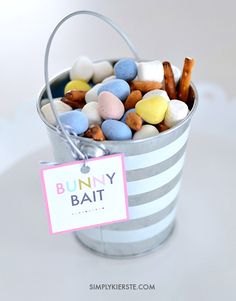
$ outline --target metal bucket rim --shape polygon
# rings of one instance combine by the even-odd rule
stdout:
[[[146,138],[134,140],[133,139],[127,140],[112,140],[98,141],[94,141],[93,139],[80,136],[76,137],[72,135],[70,137],[76,140],[87,141],[85,142],[93,141],[93,143],[103,144],[104,146],[107,145],[113,145],[118,143],[120,144],[121,143],[127,145],[132,144],[136,144],[142,142],[150,142],[155,139],[159,139],[157,138],[164,135],[167,135],[176,130],[189,120],[195,112],[198,105],[198,95],[196,87],[193,83],[191,80],[191,88],[193,89],[194,95],[194,102],[192,108],[189,112],[187,116],[180,122],[174,126],[169,129],[159,133],[158,135]],[[41,103],[42,97],[46,90],[46,86],[44,84],[43,86],[40,90],[37,101],[36,105],[38,113],[41,119],[49,129],[53,131],[58,134],[56,127],[49,123],[45,118],[41,110]],[[63,71],[52,77],[50,79],[49,83],[51,84],[58,79],[64,75],[68,75],[70,68],[68,68]],[[112,59],[108,61],[114,61],[116,60]],[[61,132],[61,134],[64,139],[64,136]]]

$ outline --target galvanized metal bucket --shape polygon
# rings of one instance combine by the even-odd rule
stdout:
[[[88,138],[70,136],[74,143],[79,146],[80,150],[90,157],[104,155],[107,150],[111,153],[121,152],[125,154],[125,164],[127,180],[129,205],[129,221],[123,222],[102,226],[102,227],[78,231],[74,233],[80,242],[91,250],[102,255],[113,257],[124,257],[141,255],[150,251],[159,246],[169,237],[173,230],[175,224],[176,208],[176,203],[180,186],[182,170],[184,163],[185,151],[189,133],[191,119],[195,111],[197,104],[197,93],[193,84],[191,86],[192,106],[188,115],[184,120],[174,127],[153,137],[139,140],[93,142]],[[55,127],[49,124],[45,119],[41,111],[41,100],[48,96],[45,86],[40,93],[37,105],[39,116],[46,125],[53,149],[56,162],[68,162],[74,160],[73,154],[69,145],[65,141],[66,137],[58,133]],[[64,85],[69,81],[69,71],[67,70],[50,80],[50,86],[53,98],[63,96]]]

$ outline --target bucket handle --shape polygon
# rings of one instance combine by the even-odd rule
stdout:
[[[134,46],[125,33],[121,28],[110,19],[103,15],[93,11],[82,10],[80,11],[76,11],[64,17],[56,26],[52,32],[47,43],[44,60],[44,75],[47,93],[50,102],[51,108],[60,130],[64,135],[67,141],[70,146],[72,151],[72,155],[76,158],[86,160],[87,156],[82,152],[71,138],[70,135],[58,117],[53,101],[52,94],[49,81],[48,69],[49,55],[52,42],[55,35],[63,23],[64,23],[69,19],[75,16],[84,14],[93,16],[103,21],[112,27],[121,36],[128,46],[133,54],[136,60],[140,60]],[[94,147],[102,148],[98,144],[93,141]]]

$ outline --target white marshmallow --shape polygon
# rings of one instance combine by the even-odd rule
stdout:
[[[158,61],[152,61],[148,62],[142,62],[138,63],[138,79],[142,81],[153,81],[162,82],[164,78],[164,71],[163,67],[162,62]]]
[[[89,102],[82,108],[82,112],[86,115],[89,121],[89,125],[97,124],[101,124],[102,120],[98,112],[98,103],[96,102]]]
[[[98,97],[97,92],[99,88],[100,88],[102,84],[100,83],[98,84],[97,84],[90,89],[85,95],[85,99],[86,103],[92,102],[96,102],[98,101]]]
[[[164,122],[169,128],[172,127],[185,118],[189,112],[188,107],[184,102],[179,100],[173,99],[168,103],[168,107],[165,115]]]
[[[173,65],[171,65],[173,74],[174,76],[175,83],[177,84],[181,76],[181,70],[177,67]]]
[[[101,82],[107,77],[112,75],[113,73],[113,67],[110,62],[106,61],[101,61],[103,62],[98,62],[93,64],[94,72],[93,78],[92,79],[95,84]]]
[[[152,90],[146,93],[143,97],[143,99],[147,98],[151,96],[161,96],[166,99],[167,102],[171,101],[170,100],[169,96],[167,95],[166,91],[158,89],[154,89],[156,90]]]
[[[135,140],[147,138],[158,135],[159,133],[159,132],[156,127],[152,125],[146,124],[147,125],[143,125],[139,131],[135,132],[133,136],[133,140]]]
[[[52,111],[50,103],[46,104],[41,107],[41,110],[45,118],[50,124],[55,125],[56,125],[56,120]],[[73,110],[72,109],[70,106],[61,101],[61,98],[57,98],[53,100],[56,111],[58,114],[63,113],[69,111]]]
[[[83,56],[80,56],[75,62],[72,67],[70,71],[70,79],[73,80],[83,80],[88,82],[92,77],[94,72],[93,68],[93,64],[91,60],[87,57]]]
[[[102,82],[104,83],[117,78],[116,77],[115,75],[111,75],[111,76],[105,78]]]

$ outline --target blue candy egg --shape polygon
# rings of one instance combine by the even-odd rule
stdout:
[[[137,75],[137,66],[134,60],[133,59],[125,58],[120,60],[115,64],[114,68],[114,72],[116,76],[116,78],[122,79],[126,81],[132,81]]]
[[[110,92],[116,96],[122,101],[125,101],[128,96],[130,93],[130,88],[127,82],[121,79],[115,79],[104,83],[98,90],[97,94],[98,96],[101,92],[106,91]]]
[[[129,112],[136,112],[135,109],[135,108],[131,109],[130,109],[126,111],[120,120],[121,122],[125,123],[126,117]]]
[[[112,140],[127,140],[132,139],[132,132],[128,126],[124,123],[123,122],[111,119],[107,119],[109,120],[105,120],[102,124],[102,130],[107,139]]]
[[[89,122],[87,116],[82,112],[78,110],[72,110],[74,111],[69,111],[61,114],[60,113],[59,118],[63,125],[65,125],[70,132],[73,133],[73,132],[79,135],[83,133],[87,130],[89,126]]]

